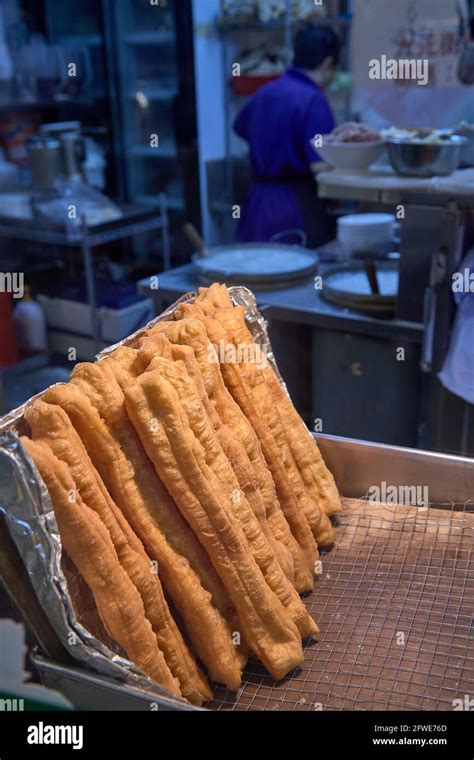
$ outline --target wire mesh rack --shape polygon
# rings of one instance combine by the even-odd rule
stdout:
[[[471,506],[439,505],[423,508],[402,505],[390,506],[359,500],[346,500],[344,512],[340,515],[336,547],[322,555],[322,573],[314,592],[305,599],[308,610],[318,622],[321,633],[305,645],[305,664],[276,685],[260,664],[251,661],[245,671],[243,685],[237,694],[218,687],[209,710],[451,710],[474,694],[474,651],[469,649],[474,603],[474,570],[471,563],[474,541],[474,514]]]

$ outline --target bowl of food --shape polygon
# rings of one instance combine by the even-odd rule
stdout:
[[[365,171],[380,157],[384,149],[384,142],[380,137],[380,133],[364,124],[353,122],[348,122],[337,127],[328,135],[323,136],[321,147],[314,141],[314,146],[323,160],[334,168],[349,171]]]
[[[467,138],[454,134],[449,130],[416,129],[398,130],[393,128],[383,133],[387,144],[389,158],[392,166],[397,173],[403,176],[423,177],[444,176],[452,174],[459,167],[461,155],[461,149],[467,142]]]

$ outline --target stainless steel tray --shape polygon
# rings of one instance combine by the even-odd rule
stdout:
[[[371,485],[383,482],[398,486],[403,485],[428,486],[430,501],[434,504],[463,505],[471,501],[474,507],[474,459],[458,456],[381,444],[336,436],[318,435],[316,437],[327,465],[335,477],[339,490],[347,497],[360,498],[364,497]]]
[[[260,664],[252,661],[246,669],[243,686],[236,694],[217,687],[214,700],[206,709],[221,710],[368,710],[452,709],[474,689],[474,658],[469,638],[474,596],[474,575],[471,561],[474,533],[474,460],[328,436],[318,436],[319,445],[342,493],[347,497],[345,510],[338,519],[336,547],[322,555],[322,574],[313,593],[304,598],[309,610],[317,618],[321,633],[305,646],[305,665],[276,685]],[[62,691],[73,704],[83,709],[152,709],[197,709],[129,687],[75,667],[64,667],[36,656],[35,664],[45,684]],[[370,487],[383,482],[389,485],[427,486],[431,504],[427,510],[412,506],[386,506],[362,500]]]
[[[44,685],[62,693],[73,705],[76,709],[94,711],[152,711],[156,710],[165,711],[175,710],[186,711],[201,711],[202,709],[171,698],[162,697],[158,700],[156,696],[142,689],[121,683],[105,676],[74,666],[66,666],[42,657],[37,651],[31,655],[31,662],[38,672]]]

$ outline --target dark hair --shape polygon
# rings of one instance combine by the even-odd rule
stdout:
[[[336,66],[339,60],[340,44],[339,39],[333,30],[328,27],[320,25],[309,25],[297,34],[294,44],[294,56],[293,65],[297,67],[309,70],[315,70],[328,57],[332,58]]]

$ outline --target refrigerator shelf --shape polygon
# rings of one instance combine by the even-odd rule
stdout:
[[[175,143],[170,140],[161,142],[158,148],[148,146],[138,145],[133,146],[131,149],[132,154],[137,157],[146,158],[152,157],[153,158],[176,158],[177,150]]]
[[[137,31],[124,35],[123,40],[126,44],[134,45],[172,44],[175,40],[174,32],[166,30],[148,30],[146,31]]]

